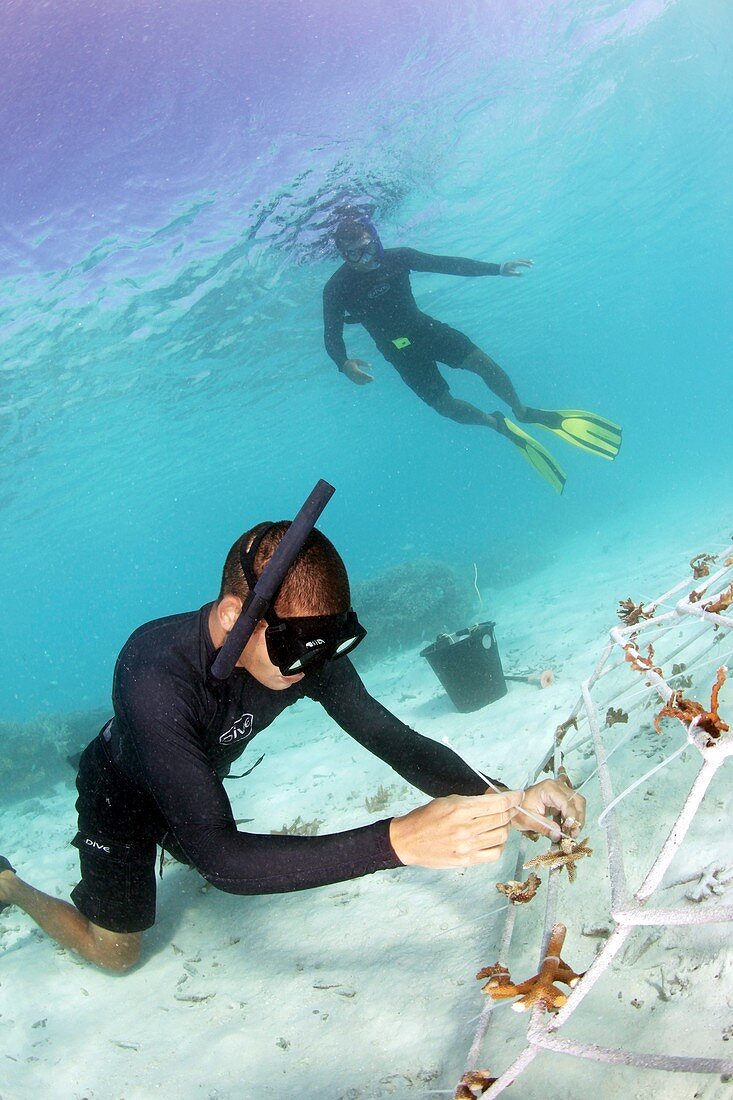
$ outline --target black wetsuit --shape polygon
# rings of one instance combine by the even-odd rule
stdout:
[[[413,295],[409,275],[412,270],[464,276],[500,275],[501,265],[456,257],[435,256],[407,248],[385,249],[379,267],[372,271],[358,271],[345,262],[328,281],[324,289],[324,335],[326,350],[341,371],[348,357],[343,338],[343,323],[361,323],[372,337],[383,356],[395,366],[403,379],[423,400],[432,405],[449,389],[436,365],[436,360],[458,368],[477,347],[466,335],[419,311]]]
[[[231,893],[248,894],[289,891],[331,883],[401,865],[389,841],[389,819],[335,834],[314,836],[255,834],[238,831],[222,780],[253,738],[283,710],[305,696],[317,700],[348,734],[395,769],[403,778],[430,796],[483,793],[486,787],[453,751],[417,734],[370,697],[348,657],[330,662],[283,691],[266,688],[241,668],[228,681],[218,682],[209,675],[216,652],[209,632],[210,603],[198,611],[153,621],[134,631],[117,660],[113,691],[114,718],[82,754],[77,782],[79,827],[74,843],[80,852],[82,879],[71,894],[76,906],[94,923],[117,932],[138,932],[155,922],[155,845],[161,845],[195,867],[212,885]]]

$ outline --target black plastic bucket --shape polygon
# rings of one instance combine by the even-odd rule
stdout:
[[[420,655],[426,658],[455,707],[460,712],[473,712],[507,694],[507,689],[498,648],[494,634],[494,622],[484,622],[450,635],[440,635],[434,643],[422,650]]]

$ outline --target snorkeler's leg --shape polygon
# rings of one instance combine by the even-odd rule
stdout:
[[[504,370],[487,354],[476,347],[460,364],[460,368],[475,374],[480,377],[491,391],[509,405],[515,415],[520,420],[524,419],[525,406],[521,401],[511,380]]]
[[[403,380],[421,400],[437,411],[440,415],[459,423],[485,426],[497,431],[501,428],[495,417],[484,412],[470,403],[454,397],[450,392],[448,384],[439,370],[436,362],[416,349],[410,348],[407,354],[390,359]]]
[[[459,423],[485,426],[497,431],[499,430],[496,418],[490,414],[486,413],[468,402],[454,397],[451,392],[447,391],[428,403],[441,415]]]
[[[2,871],[0,875],[0,902],[19,907],[58,944],[77,953],[87,960],[105,969],[116,971],[126,970],[133,966],[139,959],[142,932],[118,933],[96,926],[70,903],[43,893],[22,880],[13,871]]]
[[[488,427],[508,439],[519,451],[522,456],[556,492],[562,493],[565,482],[565,474],[552,455],[536,440],[506,418],[499,412],[488,414],[469,403],[453,396],[433,363],[434,375],[426,371],[419,385],[417,378],[409,378],[402,372],[402,377],[421,398],[441,415],[459,423],[472,424]],[[426,379],[432,379],[433,384],[428,387]]]

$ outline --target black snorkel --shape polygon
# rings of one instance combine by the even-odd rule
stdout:
[[[239,616],[224,642],[211,667],[211,675],[218,680],[226,680],[232,673],[257,624],[263,617],[272,603],[287,573],[336,489],[322,478],[313,489],[288,528],[249,595]]]

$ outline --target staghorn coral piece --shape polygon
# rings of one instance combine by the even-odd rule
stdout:
[[[619,708],[608,707],[605,720],[606,727],[610,727],[616,724],[628,722],[628,713]]]
[[[316,835],[320,827],[324,823],[323,819],[314,818],[312,821],[304,821],[299,814],[291,824],[282,826],[282,828],[271,830],[271,835],[305,835],[309,836]]]
[[[569,997],[553,983],[560,982],[573,988],[583,975],[575,973],[560,957],[567,929],[563,924],[554,924],[543,963],[537,975],[519,984],[512,982],[507,969],[499,964],[484,969],[477,974],[478,981],[488,976],[488,980],[482,991],[496,1001],[508,999],[516,996],[520,998],[512,1007],[516,1012],[526,1011],[538,1004],[548,1011],[557,1011]]]
[[[530,860],[523,865],[525,869],[532,867],[536,868],[545,867],[552,869],[556,867],[563,867],[567,869],[569,881],[574,882],[576,875],[576,864],[579,859],[592,855],[593,851],[587,845],[587,837],[578,841],[568,838],[562,837],[557,847],[553,847],[547,852]]]
[[[509,971],[507,967],[505,967],[497,962],[497,963],[481,969],[476,976],[477,980],[482,980],[485,978],[493,978],[493,977],[510,980],[509,977]]]
[[[661,669],[653,664],[654,654],[654,650],[653,645],[649,644],[647,648],[647,657],[643,657],[634,643],[630,642],[623,647],[626,655],[625,659],[631,664],[635,671],[644,672],[652,671],[661,676],[662,674]]]
[[[535,895],[541,883],[541,879],[533,871],[523,883],[517,880],[510,880],[504,883],[496,883],[496,889],[507,897],[510,902],[516,904],[523,904],[529,902]]]
[[[661,734],[661,720],[665,717],[674,717],[686,724],[694,722],[696,727],[708,734],[707,747],[713,746],[722,733],[729,731],[729,725],[723,721],[718,712],[719,693],[726,678],[726,668],[722,665],[717,672],[716,680],[712,688],[710,710],[706,711],[699,702],[687,699],[679,690],[673,692],[668,701],[659,712],[654,721],[655,730]]]
[[[474,1070],[464,1074],[454,1093],[454,1100],[474,1100],[482,1095],[495,1083],[498,1078],[492,1077],[488,1070]]]
[[[714,860],[698,871],[669,883],[665,888],[669,889],[673,887],[693,883],[695,884],[691,889],[685,892],[685,896],[688,900],[699,903],[714,896],[721,896],[733,882],[733,867]]]
[[[379,812],[387,809],[394,796],[395,790],[394,786],[387,786],[380,784],[373,796],[366,795],[365,800],[365,807],[369,813]]]
[[[717,560],[717,556],[704,553],[700,553],[692,558],[689,563],[691,570],[692,568],[693,578],[697,580],[709,575],[710,571],[709,566]]]
[[[733,881],[733,869],[722,864],[711,864],[699,874],[696,885],[684,894],[688,900],[698,903],[713,896],[721,896]]]
[[[683,689],[690,688],[693,683],[693,678],[689,675],[684,675],[687,665],[681,662],[673,664],[669,683],[670,687],[677,689]]]
[[[720,613],[730,608],[733,603],[733,583],[730,585],[719,594],[717,598],[704,605],[704,610],[708,612]]]
[[[558,767],[555,778],[560,782],[562,782],[568,786],[572,790],[574,790],[574,786],[570,779],[564,764],[561,763]]]
[[[572,728],[576,730],[578,729],[576,716],[572,716],[559,725],[557,727],[555,731],[555,745],[559,746],[562,742],[568,731]]]
[[[630,626],[636,625],[647,619],[653,618],[654,614],[654,609],[645,612],[644,604],[635,604],[631,598],[619,601],[619,605],[618,616],[625,625]]]

